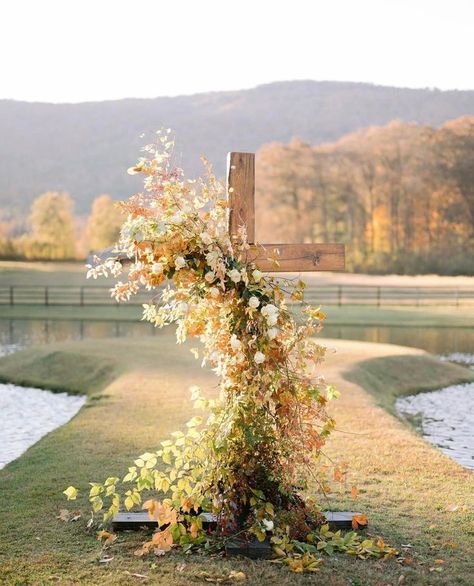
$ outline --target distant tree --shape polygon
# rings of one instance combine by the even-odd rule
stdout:
[[[35,199],[32,205],[30,219],[31,230],[30,234],[23,238],[21,242],[24,256],[29,259],[62,260],[75,258],[75,234],[73,210],[73,203],[69,194],[65,192],[47,192]]]
[[[120,227],[124,219],[120,210],[109,195],[104,194],[97,197],[92,204],[92,210],[87,223],[86,232],[86,237],[90,251],[99,251],[115,243],[119,237]]]

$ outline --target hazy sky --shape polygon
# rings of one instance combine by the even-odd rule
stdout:
[[[302,79],[360,81],[396,86],[474,89],[474,0],[90,0],[0,0],[0,97],[34,101],[72,102],[137,97],[149,97],[246,88],[271,81]]]

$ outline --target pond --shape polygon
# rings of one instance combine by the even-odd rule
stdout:
[[[4,354],[32,344],[44,344],[56,342],[109,337],[131,337],[151,335],[173,335],[172,328],[156,329],[150,323],[129,321],[42,320],[0,319],[0,351]],[[434,354],[443,356],[453,354],[464,355],[462,361],[468,360],[474,353],[474,328],[412,327],[380,326],[326,326],[320,336],[329,338],[348,339],[380,343],[390,343],[421,348]]]
[[[447,455],[466,468],[474,469],[474,383],[460,385],[454,385],[437,391],[421,393],[397,399],[396,404],[397,411],[404,417],[412,421],[426,440],[438,447]]]
[[[4,467],[7,463],[17,458],[29,447],[35,443],[46,434],[69,421],[85,403],[85,397],[69,395],[65,393],[53,393],[49,391],[32,388],[21,387],[10,384],[0,384],[0,469]]]

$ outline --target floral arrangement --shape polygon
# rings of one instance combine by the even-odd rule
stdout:
[[[193,349],[196,358],[212,368],[219,378],[219,397],[207,399],[196,386],[190,390],[194,407],[208,414],[206,419],[196,415],[187,424],[187,431],[176,431],[155,451],[140,455],[121,482],[130,487],[122,492],[119,477],[109,477],[102,483],[91,483],[90,500],[94,513],[104,511],[104,521],[110,520],[123,504],[127,510],[139,505],[158,521],[158,530],[138,553],[163,552],[176,545],[186,549],[220,542],[236,534],[252,534],[261,541],[270,536],[277,554],[291,566],[297,557],[299,570],[317,568],[316,542],[327,541],[328,526],[321,531],[322,518],[315,503],[308,504],[301,496],[311,478],[324,492],[328,487],[324,466],[316,466],[321,450],[335,423],[326,411],[327,402],[338,394],[316,374],[315,367],[323,360],[325,349],[309,338],[320,329],[324,314],[318,309],[304,307],[304,323],[297,323],[287,307],[288,299],[303,300],[304,283],[266,277],[250,259],[244,226],[234,242],[228,232],[228,205],[224,189],[209,168],[205,179],[185,180],[182,171],[171,166],[173,143],[168,132],[159,131],[155,142],[143,148],[143,155],[129,173],[144,175],[144,190],[120,204],[127,216],[117,249],[132,260],[126,267],[113,258],[89,268],[88,276],[112,275],[117,278],[126,270],[128,279],[117,282],[111,293],[119,301],[129,300],[142,286],[151,291],[163,285],[153,302],[144,306],[143,318],[159,327],[175,323],[178,343],[192,336],[202,341],[202,349]],[[360,539],[353,534],[354,547],[359,555],[384,555],[389,552],[372,544],[364,554]],[[202,512],[214,513],[218,527],[211,535],[203,529]],[[73,499],[77,492],[72,486],[64,492]],[[148,491],[151,496],[142,503],[142,491]]]

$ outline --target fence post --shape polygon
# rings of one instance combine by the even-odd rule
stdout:
[[[10,286],[10,293],[9,298],[10,302],[10,306],[13,306],[14,304],[14,286]]]
[[[459,288],[457,288],[456,291],[455,300],[456,298],[456,304],[455,302],[456,307],[459,307]]]
[[[81,307],[84,306],[84,288],[82,285],[80,288],[80,305]]]
[[[379,285],[377,288],[377,307],[380,307],[381,303],[381,288]]]
[[[45,306],[48,306],[49,304],[49,290],[48,286],[45,286],[44,293],[44,300]]]
[[[342,305],[342,285],[339,285],[338,288],[338,306],[341,307]]]

